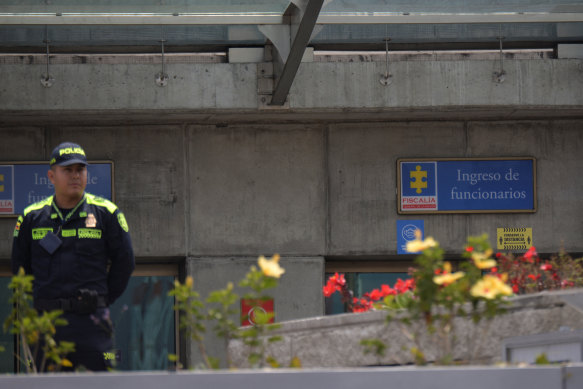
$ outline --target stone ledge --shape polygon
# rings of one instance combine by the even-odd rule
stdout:
[[[347,388],[374,389],[388,387],[389,382],[391,389],[429,388],[436,389],[460,389],[464,388],[481,389],[527,388],[532,389],[577,389],[583,387],[583,364],[574,364],[569,366],[507,367],[482,367],[474,366],[441,368],[415,367],[351,369],[324,369],[264,370],[201,372],[152,372],[53,374],[40,375],[0,376],[0,388],[42,389],[66,389],[70,388],[101,389],[105,387],[120,387],[126,389],[190,388],[210,388],[219,389],[242,388],[262,388],[294,389],[299,388],[342,389]]]
[[[401,365],[414,363],[409,351],[414,344],[402,335],[404,328],[395,320],[385,325],[386,312],[374,311],[358,314],[344,314],[289,321],[281,323],[281,328],[271,333],[283,336],[283,341],[269,345],[267,352],[283,365],[288,364],[294,357],[298,357],[304,366],[325,367],[348,367],[378,365]],[[487,363],[494,363],[500,361],[504,339],[519,336],[583,329],[583,313],[580,308],[583,303],[583,288],[563,291],[546,292],[515,297],[510,299],[511,304],[506,314],[495,318],[490,322],[483,322],[475,327],[468,319],[457,318],[454,323],[458,340],[453,349],[454,359],[462,361],[472,360]],[[366,338],[380,339],[387,344],[387,351],[384,357],[376,357],[372,355],[364,355],[359,341]],[[232,340],[229,345],[229,351],[236,366],[246,366],[246,349],[239,340]],[[436,344],[430,344],[430,339],[425,337],[424,342],[429,345],[424,351],[427,359],[432,360],[437,354]],[[413,329],[424,331],[419,322]]]

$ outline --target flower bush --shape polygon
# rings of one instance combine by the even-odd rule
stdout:
[[[521,294],[537,292],[545,290],[555,290],[583,286],[583,258],[575,259],[561,249],[559,253],[551,256],[549,259],[544,260],[540,258],[534,245],[524,255],[516,257],[510,254],[505,255],[501,254],[497,254],[498,262],[498,271],[508,275],[508,283],[515,294]]]
[[[417,364],[426,364],[423,340],[438,345],[435,363],[448,364],[453,362],[452,352],[456,339],[454,328],[454,317],[469,317],[475,325],[484,321],[487,327],[496,315],[504,313],[505,297],[512,295],[583,286],[583,259],[574,259],[562,250],[545,261],[540,258],[534,246],[521,256],[494,254],[485,235],[469,238],[462,255],[467,260],[460,263],[455,272],[451,263],[443,260],[443,251],[432,237],[422,240],[420,236],[407,244],[407,252],[422,252],[415,260],[415,268],[410,271],[411,278],[406,281],[399,279],[394,286],[385,285],[356,298],[348,288],[343,274],[337,273],[330,277],[323,289],[324,296],[329,297],[338,291],[350,312],[361,312],[373,309],[388,311],[388,320],[398,319],[404,334],[414,345],[410,350]],[[361,343],[365,348],[365,352],[380,355],[386,350],[386,345],[378,339],[364,339]],[[473,360],[471,354],[467,360]]]
[[[279,367],[279,363],[266,352],[267,344],[281,340],[280,336],[269,336],[270,332],[278,328],[279,324],[272,324],[273,313],[255,310],[254,315],[253,325],[241,328],[231,319],[239,311],[233,306],[241,299],[234,291],[234,283],[229,283],[226,288],[211,292],[207,299],[203,301],[198,293],[193,288],[193,279],[189,275],[183,284],[175,280],[175,288],[169,292],[169,296],[174,296],[176,301],[174,309],[180,312],[180,326],[197,345],[204,364],[203,368],[219,369],[219,360],[208,355],[204,342],[208,322],[214,323],[213,329],[216,335],[225,340],[225,349],[231,339],[240,339],[249,348],[248,361],[251,367],[263,367],[267,365],[274,367]],[[267,290],[275,288],[278,284],[278,280],[285,271],[279,264],[280,257],[276,253],[270,260],[261,255],[257,260],[258,267],[252,266],[250,270],[239,283],[239,287],[249,290],[243,297],[248,300],[256,301],[268,299]],[[296,367],[300,365],[299,360],[293,359],[291,367]],[[227,365],[232,368],[231,361],[227,352]],[[170,355],[171,360],[177,361],[176,355]]]
[[[491,271],[496,264],[486,235],[479,237],[469,237],[463,256],[469,260],[460,264],[458,271],[454,272],[452,264],[443,259],[444,252],[433,238],[422,240],[420,236],[407,244],[407,251],[412,252],[422,252],[415,260],[415,269],[411,271],[412,278],[406,281],[399,279],[393,287],[383,285],[359,298],[355,297],[348,291],[342,274],[336,274],[329,279],[323,290],[325,297],[339,291],[352,312],[359,312],[371,309],[382,309],[388,312],[388,320],[398,319],[404,334],[409,338],[414,345],[410,350],[417,364],[426,364],[423,341],[427,335],[431,344],[438,344],[435,364],[449,364],[453,362],[453,348],[456,341],[454,318],[459,317],[468,317],[476,324],[483,320],[491,321],[493,317],[504,312],[505,297],[512,294],[512,289],[506,284],[507,274]],[[377,339],[366,339],[362,342],[366,352],[382,353],[387,346]],[[486,270],[489,274],[483,275]]]
[[[37,312],[32,303],[33,299],[32,294],[34,276],[26,275],[24,269],[20,268],[18,273],[13,276],[8,287],[12,289],[13,293],[10,301],[13,305],[13,309],[4,324],[4,330],[19,336],[23,354],[21,359],[28,373],[36,373],[48,371],[53,372],[58,371],[63,367],[72,367],[72,363],[66,358],[67,354],[74,352],[75,346],[74,342],[55,341],[56,327],[67,325],[67,321],[61,317],[63,310]]]

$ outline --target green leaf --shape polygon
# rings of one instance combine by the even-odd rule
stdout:
[[[385,343],[378,339],[362,339],[360,343],[363,346],[364,350],[363,349],[364,354],[369,354],[371,353],[377,356],[384,356],[387,347]]]
[[[295,356],[291,359],[289,367],[292,368],[300,368],[302,367],[301,360],[296,356]]]
[[[271,366],[269,367],[275,368],[279,368],[280,366],[276,359],[271,356],[270,356],[266,358],[266,362]]]
[[[546,354],[547,353],[542,353],[538,355],[537,355],[535,359],[535,364],[538,365],[546,365],[550,364],[550,362]]]
[[[212,357],[208,357],[208,359],[211,369],[215,369],[216,370],[220,369],[220,361],[218,358]]]

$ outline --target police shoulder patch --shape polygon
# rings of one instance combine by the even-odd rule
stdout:
[[[23,221],[23,217],[21,216],[19,216],[17,220],[17,221],[13,234],[14,237],[18,237],[20,230],[21,225]]]
[[[118,221],[121,227],[125,232],[129,232],[129,227],[125,218],[124,214],[121,212],[119,212],[117,216]]]

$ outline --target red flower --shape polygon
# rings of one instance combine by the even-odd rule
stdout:
[[[513,284],[512,287],[512,289],[514,293],[518,293],[519,292],[519,288],[517,284]]]
[[[389,295],[396,295],[397,293],[397,291],[389,286],[389,285],[384,284],[382,285],[381,286],[381,290],[383,297],[385,297]]]
[[[330,281],[340,286],[344,286],[346,284],[346,280],[345,279],[344,274],[341,274],[335,273],[333,277],[332,275],[329,279],[329,283]]]
[[[373,308],[373,303],[363,298],[360,299],[355,297],[353,299],[353,303],[352,312],[358,313],[359,312],[365,312]]]
[[[323,293],[325,297],[330,297],[336,290],[336,288],[332,285],[328,284],[323,287]]]
[[[541,270],[546,271],[551,271],[552,269],[552,265],[547,263],[546,263],[540,266],[540,268]]]
[[[574,283],[572,281],[564,280],[562,281],[561,282],[561,287],[563,288],[570,287],[574,286]]]
[[[474,250],[475,249],[471,246],[469,246],[465,248],[465,251],[469,253],[473,252]]]
[[[540,274],[538,275],[529,274],[527,277],[534,281],[538,280],[538,278],[539,280],[541,276]]]
[[[538,256],[538,254],[536,251],[535,246],[533,246],[529,248],[529,249],[524,255],[525,260],[530,263],[533,263],[534,258]]]
[[[325,297],[329,297],[336,291],[341,291],[346,284],[345,275],[336,273],[332,276],[328,278],[327,284],[323,288],[323,293]]]
[[[414,279],[410,278],[405,281],[399,278],[395,284],[394,287],[399,294],[401,294],[413,289],[414,289]]]
[[[499,252],[495,254],[496,259],[497,258],[500,258],[501,256],[501,252],[500,254]]]
[[[497,273],[498,270],[497,267],[494,267],[490,269],[491,271],[491,273]]]
[[[378,289],[374,289],[374,290],[370,292],[369,296],[372,301],[376,301],[380,300],[383,296],[381,291]]]

